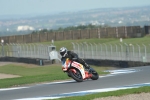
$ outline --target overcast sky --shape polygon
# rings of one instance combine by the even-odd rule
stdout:
[[[85,10],[99,8],[104,8],[117,7],[140,6],[146,5],[150,5],[150,0],[0,0],[0,15],[19,15],[36,14],[49,14],[62,12],[75,11]]]

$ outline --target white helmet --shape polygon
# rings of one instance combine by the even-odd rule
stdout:
[[[63,57],[65,57],[67,53],[67,48],[63,47],[61,48],[60,49],[60,55]]]

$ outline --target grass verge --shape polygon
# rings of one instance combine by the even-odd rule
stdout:
[[[49,82],[63,80],[70,79],[67,75],[66,73],[62,72],[61,67],[61,65],[57,65],[41,66],[25,66],[28,64],[20,65],[10,64],[8,65],[0,66],[0,73],[10,74],[17,75],[21,76],[22,77],[14,78],[0,79],[0,88],[4,88],[17,86],[31,84],[47,82]],[[112,68],[110,67],[102,67],[92,66],[100,75],[104,74],[108,74],[105,72],[102,71],[108,69]]]
[[[76,96],[72,97],[60,98],[56,100],[92,100],[98,98],[104,97],[115,96],[121,96],[131,94],[133,94],[146,93],[150,92],[150,86],[147,86],[143,87],[130,89],[120,90],[108,92],[97,93],[83,96]],[[133,99],[135,100],[135,98]]]
[[[93,39],[85,39],[71,40],[56,41],[55,40],[54,45],[55,45],[57,50],[58,50],[63,46],[67,48],[68,50],[72,50],[73,49],[72,42],[75,43],[85,43],[83,42],[90,43],[94,43],[98,44],[98,43],[102,44],[105,43],[106,45],[113,44],[120,44],[120,39],[116,38],[99,38],[101,39],[95,38],[91,38]],[[138,44],[142,47],[143,47],[142,44],[146,44],[144,45],[149,46],[150,43],[149,42],[150,37],[148,36],[144,36],[146,37],[138,38],[129,38],[123,39],[122,46],[124,43],[131,44],[132,44],[136,46],[136,44]],[[49,44],[51,42],[42,42],[45,44]]]

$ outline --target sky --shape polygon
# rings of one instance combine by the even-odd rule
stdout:
[[[79,11],[93,9],[100,8],[104,8],[121,7],[128,7],[139,6],[150,5],[150,0],[0,0],[0,15],[20,15],[37,14],[51,14],[63,12],[68,12]]]

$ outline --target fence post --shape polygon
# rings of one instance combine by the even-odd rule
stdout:
[[[112,46],[113,45],[109,44],[111,48],[110,57],[112,60]]]
[[[100,45],[100,55],[99,55],[101,59],[104,57],[101,57],[102,51],[102,44],[98,44]]]
[[[129,44],[130,47],[132,47],[132,56],[130,60],[133,60],[131,61],[135,60],[134,55],[134,45],[133,44]]]
[[[84,55],[85,58],[89,58],[87,56],[87,54],[90,54],[88,53],[89,51],[88,45],[85,41],[84,43],[86,44],[87,48],[86,53]],[[85,57],[85,55],[86,55],[86,56]]]
[[[93,49],[91,42],[90,44],[91,46],[91,53],[92,55],[91,55],[93,59]]]
[[[94,43],[95,47],[95,55],[97,59],[97,45],[98,44]]]
[[[127,34],[127,29],[125,25],[124,29],[125,27],[125,37],[127,38],[128,37]]]
[[[76,43],[78,47],[77,52],[78,56],[79,54],[79,45],[80,44]]]
[[[143,58],[143,62],[146,62],[147,59],[146,54],[147,50],[146,52],[146,47],[143,43],[142,45],[144,46],[145,52],[145,56]]]
[[[123,48],[122,44],[118,44],[121,46],[120,53],[121,60],[123,60],[123,54],[122,56],[123,52]]]
[[[137,43],[136,45],[138,46],[139,55],[139,59],[138,57],[139,61],[141,61],[140,56],[141,56],[140,53],[140,47]]]
[[[82,54],[82,58],[84,58],[84,47],[82,43],[80,43],[81,47],[81,51],[80,49],[81,54],[80,55]]]
[[[101,33],[99,27],[98,29],[98,38],[100,39],[101,38],[101,34],[99,33]]]
[[[127,44],[125,43],[124,43],[126,46],[126,59],[128,62],[129,58],[129,49]]]
[[[103,43],[105,46],[105,60],[107,56],[107,47],[105,43]]]
[[[118,38],[119,37],[118,34],[118,27],[116,27],[116,37]]]
[[[71,42],[73,46],[73,50],[75,50],[75,44],[72,42]]]
[[[5,40],[1,39],[1,44],[2,48],[1,52],[2,50],[2,57],[4,57],[4,41]]]

